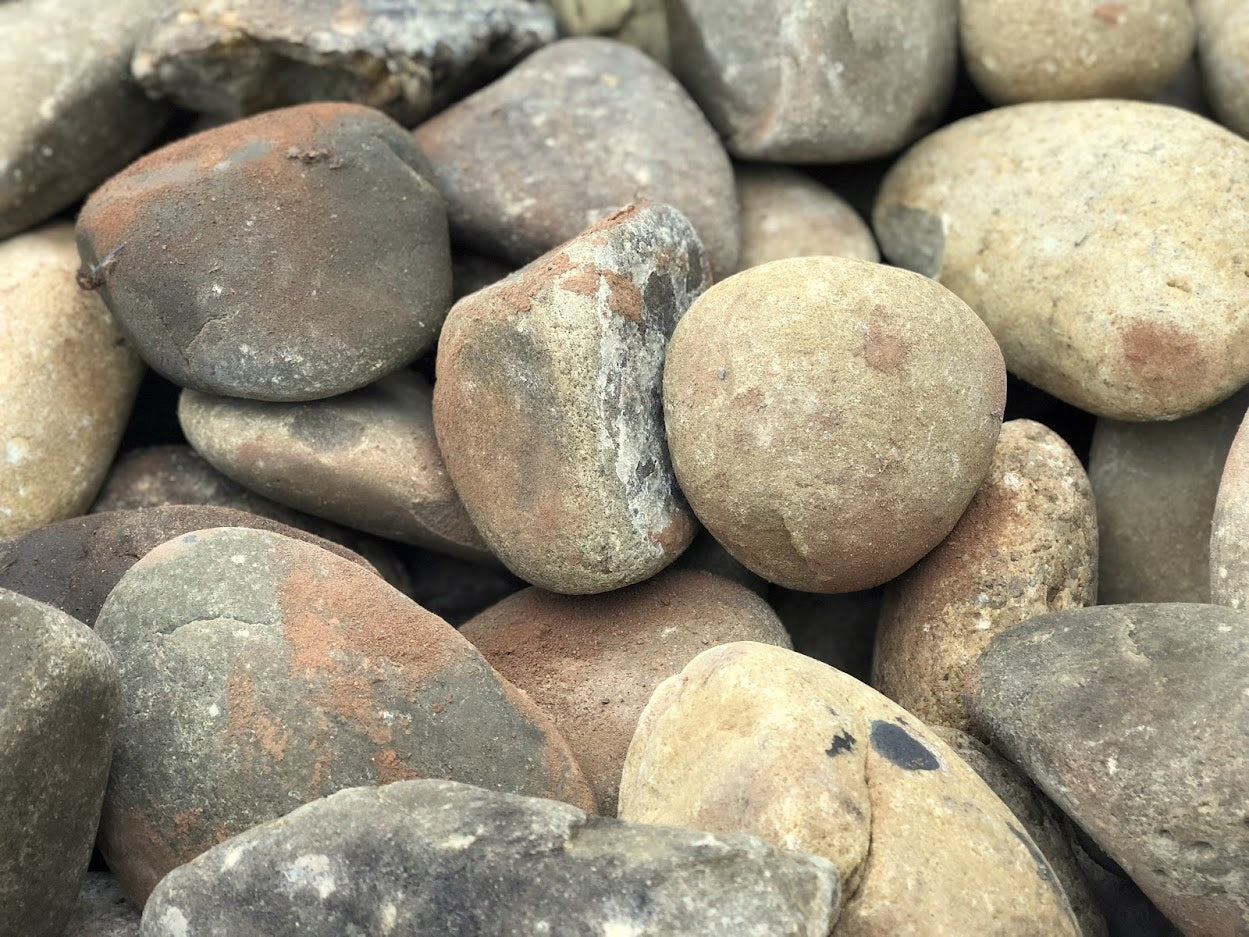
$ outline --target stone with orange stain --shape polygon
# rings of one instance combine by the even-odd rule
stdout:
[[[121,579],[102,611],[96,628],[120,660],[125,700],[101,836],[102,847],[128,895],[141,904],[162,875],[221,840],[346,786],[380,784],[417,777],[453,778],[488,788],[562,799],[592,810],[594,798],[555,723],[488,665],[482,656],[450,627],[364,569],[317,547],[264,531],[224,528],[189,533],[152,550]]]

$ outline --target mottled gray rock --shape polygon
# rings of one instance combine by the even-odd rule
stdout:
[[[423,0],[419,3],[369,0],[180,0],[153,25],[134,52],[133,76],[154,96],[166,97],[190,109],[237,118],[260,111],[309,101],[346,100],[376,107],[409,126],[498,75],[533,50],[555,38],[556,24],[549,6],[523,0]]]
[[[345,790],[228,840],[166,878],[153,895],[143,917],[142,937],[235,937],[244,933],[335,937],[348,933],[470,935],[486,937],[552,933],[572,937],[703,937],[714,933],[739,937],[825,937],[833,922],[840,890],[836,872],[828,861],[774,847],[752,837],[643,826],[588,816],[568,805],[492,792],[444,781],[408,781],[379,788]]]
[[[1243,136],[1249,136],[1249,83],[1245,80],[1249,72],[1249,8],[1239,0],[1193,0],[1192,6],[1197,19],[1197,41],[1201,69],[1209,102],[1221,123]]]
[[[88,872],[83,882],[77,901],[64,932],[64,937],[140,937],[141,910],[123,894],[114,876],[106,872]]]
[[[307,400],[343,393],[365,385],[411,361],[433,343],[451,297],[450,255],[444,205],[432,182],[429,165],[404,129],[377,111],[353,104],[309,104],[265,113],[178,140],[137,161],[93,193],[78,216],[78,251],[101,282],[100,293],[147,362],[175,383],[206,392],[268,400]]]
[[[117,670],[107,647],[80,622],[49,606],[0,587],[0,835],[0,933],[24,937],[60,937],[73,908],[91,853],[103,798],[118,715],[120,692]]]
[[[439,343],[433,418],[446,467],[479,533],[508,568],[531,583],[559,593],[600,593],[643,580],[669,564],[689,543],[697,527],[673,478],[666,445],[660,395],[665,350],[675,323],[708,282],[707,262],[690,222],[669,206],[649,206],[621,211],[503,281],[457,302],[449,315]]]
[[[1024,623],[995,637],[982,657],[968,700],[973,718],[993,746],[1017,764],[1118,863],[1187,935],[1230,935],[1249,931],[1249,652],[1249,613],[1200,604],[1137,604],[1056,612]]]

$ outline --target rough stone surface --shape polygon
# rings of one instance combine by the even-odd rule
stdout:
[[[792,0],[780,6],[768,0],[669,0],[673,68],[738,157],[783,162],[837,162],[881,156],[898,150],[935,124],[949,100],[958,60],[957,0]]]
[[[599,593],[646,579],[670,563],[691,540],[697,527],[673,478],[666,445],[660,395],[665,352],[674,325],[708,282],[707,263],[690,222],[668,205],[625,209],[501,282],[459,301],[449,314],[439,343],[433,408],[437,438],[451,478],[482,538],[513,572],[537,586],[563,593]]]
[[[601,815],[615,816],[622,765],[640,715],[655,688],[709,646],[744,640],[789,647],[789,636],[766,602],[748,589],[705,572],[667,571],[646,582],[599,596],[564,596],[529,587],[473,617],[460,631],[502,675],[528,694],[555,721],[594,790]]]
[[[128,77],[131,50],[147,23],[165,6],[168,0],[9,0],[0,4],[0,75],[4,75],[4,119],[0,121],[0,240],[37,224],[68,206],[140,153],[160,130],[169,111],[167,105],[150,100]]]
[[[875,637],[883,592],[882,588],[830,595],[772,587],[766,597],[789,634],[795,651],[825,663],[865,683],[869,683]]]
[[[422,777],[446,777],[504,791],[561,798],[593,810],[593,795],[551,721],[526,697],[499,676],[455,630],[355,564],[313,546],[264,531],[221,528],[179,536],[149,553],[124,575],[101,611],[96,628],[118,658],[125,700],[101,824],[100,847],[128,896],[142,904],[162,876],[217,843],[342,788]]]
[[[950,535],[910,570],[886,587],[876,642],[872,683],[877,689],[926,722],[972,732],[972,726],[961,697],[976,660],[995,634],[1044,613],[1096,604],[1098,536],[1092,487],[1075,453],[1056,433],[1031,420],[1014,420],[1003,424],[989,474]]]
[[[1207,96],[1220,122],[1243,136],[1249,136],[1249,40],[1249,8],[1237,0],[1193,0],[1192,6],[1196,16],[1198,50]]]
[[[1212,598],[1211,560],[1212,522],[1224,467],[1233,439],[1249,405],[1248,389],[1213,407],[1182,419],[1168,422],[1132,423],[1102,419],[1095,425],[1089,457],[1089,476],[1094,490],[1101,538],[1099,600],[1102,605],[1142,602],[1218,602]],[[1222,541],[1234,545],[1233,537]]]
[[[1213,514],[1209,547],[1209,582],[1210,599],[1213,603],[1238,608],[1249,608],[1249,431],[1245,428],[1248,423],[1243,418],[1228,452],[1219,483]]]
[[[819,257],[777,261],[747,270],[717,284],[695,302],[673,331],[664,372],[664,412],[674,471],[697,517],[742,564],[779,585],[814,593],[861,590],[889,580],[916,562],[950,531],[988,471],[1003,412],[1006,382],[1001,355],[986,328],[960,300],[933,282],[909,272],[852,259]]]
[[[79,254],[101,280],[100,293],[150,365],[177,384],[206,392],[268,400],[307,400],[360,388],[415,358],[434,341],[451,297],[450,255],[444,205],[433,184],[428,163],[401,127],[375,110],[352,104],[310,104],[268,112],[178,140],[133,163],[90,196],[78,219]]]
[[[840,888],[834,869],[823,859],[780,850],[750,836],[714,836],[690,830],[656,828],[591,817],[565,804],[497,793],[443,781],[408,781],[383,787],[345,790],[229,840],[167,877],[145,911],[142,937],[232,937],[244,933],[337,937],[347,933],[480,935],[486,937],[527,934],[688,937],[725,933],[745,937],[825,937],[833,921]]]
[[[915,145],[887,174],[872,215],[882,252],[894,263],[936,278],[974,308],[996,336],[1011,372],[1083,410],[1120,420],[1169,420],[1205,409],[1249,382],[1249,252],[1241,234],[1249,225],[1249,143],[1209,121],[1180,109],[1134,101],[1098,100],[1025,104],[996,109],[953,123]]]
[[[445,470],[433,427],[432,389],[424,379],[406,368],[352,393],[318,401],[295,403],[248,401],[184,390],[179,400],[178,419],[189,441],[214,467],[241,484],[281,503],[376,535],[487,562],[492,556],[473,526]]]
[[[1125,870],[1186,935],[1236,935],[1249,929],[1249,691],[1249,613],[1201,604],[1137,604],[1066,611],[1040,617],[996,636],[982,657],[969,700],[971,713],[994,747],[1015,762]]]
[[[142,375],[143,365],[98,297],[77,287],[74,276],[78,263],[71,227],[57,224],[0,243],[0,537],[11,536],[85,511],[100,486],[123,432]]]
[[[830,859],[842,874],[845,903],[833,937],[919,933],[931,935],[1076,935],[1079,929],[1052,869],[1017,819],[966,763],[918,720],[865,685],[821,663],[780,648],[741,642],[707,650],[658,688],[642,715],[625,764],[620,793],[620,818],[628,821],[689,826],[714,832],[742,832]]]
[[[607,36],[640,49],[665,66],[670,67],[670,53],[665,0],[551,0],[561,32],[570,35],[594,34]]]
[[[871,231],[851,206],[828,188],[804,173],[784,166],[737,164],[735,168],[736,191],[741,214],[741,251],[737,267],[738,271],[774,260],[792,257],[820,255],[846,256],[876,262],[880,257]]]
[[[437,183],[446,201],[453,236],[468,247],[518,263],[527,263],[625,205],[646,200],[673,205],[689,218],[705,247],[712,271],[719,277],[734,269],[739,251],[738,219],[731,166],[716,133],[671,74],[639,51],[612,40],[586,37],[562,40],[535,53],[501,79],[417,128],[414,136],[433,164]]]
[[[1174,77],[1191,55],[1195,42],[1193,12],[1187,0],[1123,0],[1091,3],[1087,0],[1050,0],[1042,5],[1028,0],[960,0],[958,17],[963,60],[974,83],[995,104],[1009,104],[1027,101],[1090,98],[1152,98]]]
[[[114,876],[105,872],[88,872],[85,878],[76,903],[64,931],[64,937],[140,937],[141,911],[122,892]]]
[[[0,933],[25,937],[62,937],[90,857],[109,769],[110,754],[117,726],[120,691],[117,670],[106,646],[82,624],[50,606],[0,588],[0,774],[0,828],[5,846],[0,853]]]
[[[236,118],[264,110],[312,101],[345,100],[376,107],[408,127],[488,81],[537,48],[555,38],[556,26],[552,11],[543,4],[519,0],[423,0],[418,4],[379,0],[181,0],[153,24],[136,50],[132,65],[135,78],[154,96],[166,97],[190,109]]]

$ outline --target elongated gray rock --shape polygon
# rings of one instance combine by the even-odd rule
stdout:
[[[258,932],[273,937],[337,937],[349,933],[499,937],[524,934],[621,937],[702,937],[716,933],[745,937],[827,937],[841,891],[836,871],[827,860],[777,848],[754,838],[639,825],[591,817],[568,805],[487,791],[461,784],[430,780],[345,790],[226,841],[163,879],[144,912],[142,937],[229,937]]]

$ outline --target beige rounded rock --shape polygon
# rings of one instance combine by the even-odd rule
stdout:
[[[1005,377],[1000,351],[984,326],[961,301],[934,282],[903,270],[846,258],[820,257],[777,261],[739,273],[707,290],[678,323],[668,349],[664,378],[664,408],[669,447],[678,480],[696,515],[739,562],[778,585],[810,592],[843,592],[866,588],[891,579],[916,562],[951,530],[988,470],[1004,407]]]
[[[1191,0],[1197,23],[1197,43],[1206,93],[1216,115],[1223,124],[1242,135],[1249,136],[1249,6],[1239,0]]]
[[[99,296],[75,283],[79,260],[71,225],[57,224],[0,242],[0,537],[12,536],[84,512],[100,487],[124,430],[143,371],[142,361],[129,345]]]
[[[1009,104],[1030,101],[1108,97],[1149,98],[1158,93],[1183,66],[1194,46],[1194,16],[1187,0],[1120,0],[1106,3],[1095,0],[960,0],[959,23],[963,59],[974,84],[995,104]]]
[[[842,874],[844,906],[833,937],[884,937],[895,934],[956,935],[1076,935],[1079,929],[1053,871],[1017,819],[966,763],[916,718],[865,685],[817,661],[780,648],[740,641],[703,652],[677,676],[661,684],[642,714],[625,762],[620,798],[622,820],[699,828],[711,832],[743,832],[831,860]]]
[[[1003,424],[988,476],[951,534],[909,571],[886,587],[877,634],[872,683],[877,689],[925,721],[971,732],[971,721],[961,697],[973,666],[993,635],[1038,615],[1096,603],[1098,536],[1092,488],[1077,456],[1056,433],[1031,420],[1014,420]]]
[[[993,330],[1011,372],[1059,398],[1098,415],[1125,420],[1174,419],[1215,404],[1249,381],[1249,252],[1243,237],[1249,226],[1249,143],[1206,119],[1175,108],[1133,101],[1100,100],[1025,104],[993,110],[952,124],[913,147],[888,173],[873,210],[873,223],[883,254],[896,264],[932,276],[967,302]]]
[[[1216,495],[1209,545],[1209,585],[1211,602],[1239,609],[1249,608],[1249,428],[1249,421],[1242,419],[1227,455]]]

